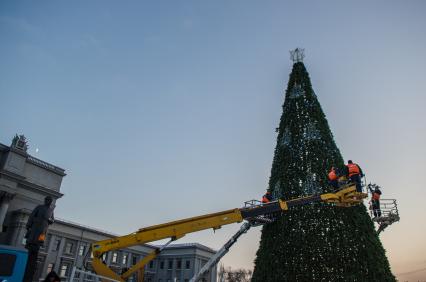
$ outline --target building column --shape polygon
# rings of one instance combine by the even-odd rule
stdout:
[[[0,191],[0,232],[2,231],[2,227],[8,210],[10,201],[13,199],[14,195],[5,191]]]

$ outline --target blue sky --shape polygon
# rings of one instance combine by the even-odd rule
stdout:
[[[385,197],[399,198],[402,220],[381,235],[394,271],[402,279],[408,280],[426,276],[424,271],[405,274],[426,267],[426,228],[416,220],[426,215],[424,200],[426,194],[421,176],[426,168],[423,160],[426,156],[425,74],[426,70],[425,3],[421,1],[398,2],[394,1],[356,2],[325,1],[292,3],[283,1],[160,1],[156,2],[82,1],[0,1],[0,143],[9,144],[14,133],[24,133],[30,141],[30,154],[62,167],[68,172],[62,186],[65,197],[58,202],[56,214],[60,217],[122,234],[156,223],[240,206],[246,200],[260,197],[266,187],[270,171],[284,91],[291,68],[288,51],[299,46],[306,49],[305,63],[310,73],[313,85],[344,158],[351,158],[362,166],[369,180],[382,184]],[[225,265],[251,268],[261,232],[252,230],[223,260]],[[237,228],[236,224],[214,232],[206,231],[188,236],[181,241],[196,241],[218,249]]]

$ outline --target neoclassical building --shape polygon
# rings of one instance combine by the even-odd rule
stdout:
[[[1,229],[0,236],[0,244],[4,244],[18,246],[21,244],[25,234],[25,226],[28,216],[37,205],[42,204],[46,196],[51,196],[55,201],[63,196],[60,190],[62,180],[65,175],[65,170],[36,158],[27,153],[27,147],[25,137],[21,135],[14,138],[10,147],[0,143],[0,225]]]
[[[28,154],[25,137],[21,135],[14,138],[10,147],[0,143],[0,244],[24,247],[25,226],[29,215],[36,206],[43,203],[45,196],[51,196],[55,201],[64,196],[60,191],[62,180],[66,174],[64,169],[36,158]],[[118,236],[109,232],[100,230],[62,219],[56,219],[49,229],[44,246],[39,252],[38,266],[34,281],[38,281],[53,269],[63,278],[68,278],[74,266],[82,269],[84,258],[87,262],[86,269],[91,270],[90,261],[89,246],[92,242]],[[145,280],[163,282],[186,282],[214,255],[215,251],[203,245],[196,243],[170,245],[154,260],[145,268]],[[147,244],[109,253],[104,257],[105,262],[118,272],[135,264],[138,260],[158,247]],[[204,276],[204,281],[216,281],[216,265]]]

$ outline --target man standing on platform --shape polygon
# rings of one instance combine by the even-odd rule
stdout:
[[[339,176],[337,171],[335,167],[332,167],[329,173],[328,174],[328,181],[329,185],[333,187],[333,188],[337,190],[339,188],[339,184],[338,182]]]
[[[347,174],[351,182],[355,183],[357,192],[363,193],[362,192],[362,188],[361,179],[364,175],[362,170],[358,164],[352,162],[352,160],[348,160],[347,169]]]
[[[382,217],[381,216],[380,201],[380,197],[382,193],[379,186],[377,185],[372,185],[368,185],[368,188],[372,196],[371,201],[371,209],[373,210],[374,218]],[[372,186],[374,187],[374,191],[372,187]]]
[[[43,244],[45,240],[48,226],[54,222],[53,212],[54,206],[52,206],[53,199],[48,195],[44,200],[44,204],[36,207],[31,214],[26,225],[27,231],[25,236],[26,240],[26,246],[25,246],[28,250],[28,260],[27,264],[24,278],[23,282],[32,282],[34,274],[36,270],[38,253],[40,248]]]

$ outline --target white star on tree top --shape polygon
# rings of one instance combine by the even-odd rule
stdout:
[[[300,48],[296,48],[296,49],[290,51],[290,56],[291,60],[295,63],[299,62],[303,62],[303,58],[305,57],[304,53],[304,49]]]

